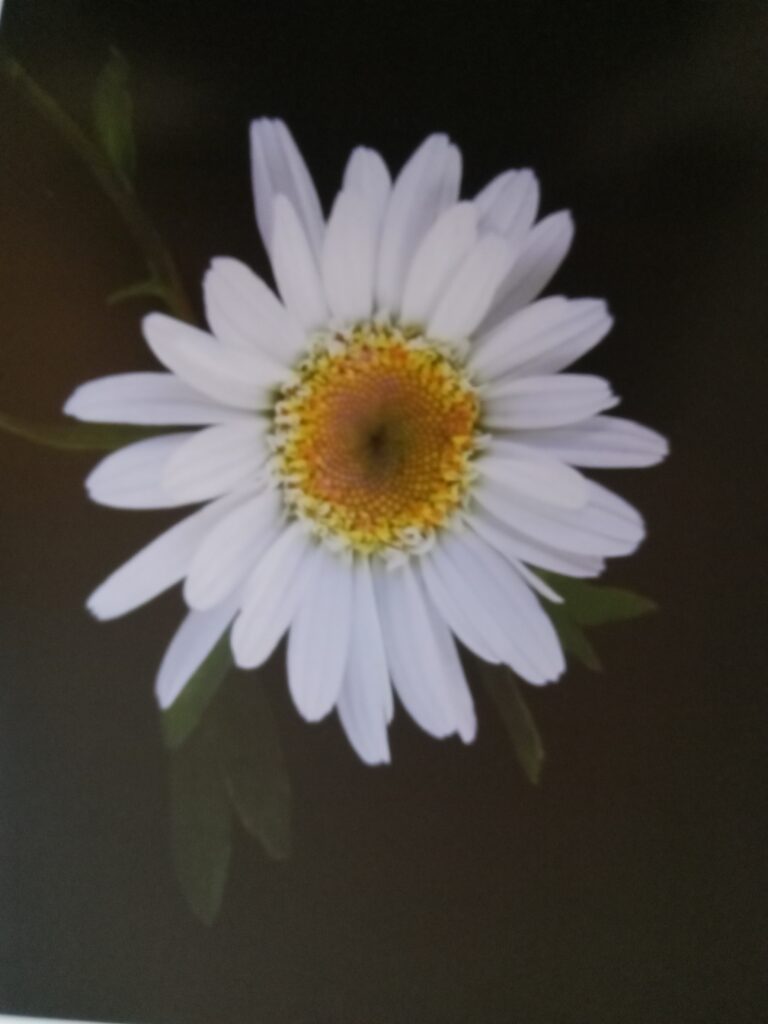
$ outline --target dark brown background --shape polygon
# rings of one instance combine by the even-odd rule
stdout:
[[[664,610],[643,623],[607,628],[597,639],[608,670],[598,677],[575,667],[563,684],[530,695],[550,752],[542,787],[526,785],[491,708],[479,697],[481,730],[475,746],[433,742],[397,714],[392,769],[368,770],[351,754],[334,720],[310,728],[292,711],[274,662],[270,680],[297,796],[294,858],[276,866],[240,834],[220,922],[208,931],[190,918],[177,892],[168,856],[164,765],[152,692],[153,673],[182,606],[176,593],[118,623],[98,626],[82,609],[94,584],[175,516],[101,510],[85,500],[81,482],[93,459],[62,455],[2,438],[0,765],[1,1010],[143,1022],[524,1022],[528,1024],[752,1023],[766,1020],[765,748],[766,349],[768,345],[768,26],[763,3],[582,2],[498,4],[195,4],[137,0],[7,0],[1,34],[23,63],[77,116],[86,116],[89,88],[112,43],[135,68],[141,193],[195,291],[208,258],[229,253],[266,269],[251,211],[246,132],[249,117],[271,112],[289,120],[329,201],[350,147],[362,141],[379,147],[395,167],[429,130],[447,129],[464,149],[469,192],[506,166],[534,166],[542,178],[545,210],[572,207],[579,230],[558,287],[570,295],[607,295],[618,319],[615,331],[585,364],[613,379],[627,414],[669,433],[674,455],[662,469],[611,475],[612,483],[646,512],[651,535],[636,559],[612,565],[609,578],[657,597]],[[103,297],[142,273],[138,255],[76,161],[5,84],[0,85],[0,409],[31,416],[54,417],[72,387],[91,376],[152,365],[136,327],[143,303],[108,310]]]

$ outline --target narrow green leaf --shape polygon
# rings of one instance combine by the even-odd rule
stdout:
[[[96,139],[112,165],[125,184],[129,185],[135,173],[136,151],[133,129],[133,103],[129,88],[129,68],[126,59],[113,47],[108,59],[97,78],[92,99],[93,122]]]
[[[583,629],[570,618],[562,606],[554,605],[547,605],[547,611],[557,632],[564,651],[574,657],[585,667],[593,671],[603,671],[603,665],[595,649]]]
[[[177,878],[188,905],[195,915],[207,925],[211,925],[220,910],[230,862],[232,839],[232,813],[219,759],[218,740],[213,721],[209,719],[188,743],[170,755],[170,785],[172,852]]]
[[[291,788],[276,725],[262,679],[250,676],[231,678],[221,696],[222,750],[225,775],[229,794],[237,814],[245,829],[259,841],[268,855],[275,859],[285,859],[291,852]]]
[[[158,298],[168,305],[168,290],[160,280],[150,278],[115,290],[108,295],[106,300],[108,305],[116,305],[122,302],[137,298]]]
[[[94,424],[63,420],[50,423],[31,421],[0,412],[0,430],[34,443],[61,450],[80,451],[112,451],[130,443],[148,438],[167,431],[158,428],[116,424]]]
[[[509,669],[504,666],[496,666],[482,663],[482,679],[501,716],[503,722],[513,745],[516,756],[524,772],[531,783],[538,784],[546,757],[542,739],[530,710],[523,697],[520,685]]]
[[[652,600],[626,589],[592,583],[580,579],[546,574],[548,580],[556,591],[563,597],[568,615],[577,625],[588,626],[595,626],[617,621],[631,620],[657,610],[657,606]]]
[[[226,631],[204,661],[190,679],[173,704],[162,713],[162,728],[165,745],[170,749],[178,749],[192,736],[200,723],[203,716],[233,663],[228,631]]]

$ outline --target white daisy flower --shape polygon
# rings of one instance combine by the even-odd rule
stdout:
[[[64,410],[81,420],[182,427],[106,456],[87,479],[88,493],[99,504],[131,509],[202,505],[115,571],[91,596],[87,606],[101,620],[125,614],[180,581],[190,610],[164,656],[157,679],[158,703],[168,708],[222,635],[231,628],[233,660],[245,670],[262,665],[286,633],[288,682],[297,710],[310,722],[336,709],[351,743],[365,763],[386,762],[394,691],[415,722],[436,738],[457,734],[467,743],[477,732],[473,702],[457,651],[456,639],[485,661],[504,664],[533,685],[554,681],[565,669],[560,643],[539,599],[559,600],[534,570],[580,577],[598,576],[606,558],[632,553],[645,534],[642,519],[633,507],[574,468],[648,466],[664,458],[667,443],[655,431],[603,413],[618,403],[607,381],[590,375],[560,372],[599,343],[613,323],[602,300],[538,297],[570,248],[574,225],[565,211],[536,222],[539,185],[530,170],[507,171],[471,199],[459,200],[461,155],[444,134],[427,137],[393,181],[381,156],[367,147],[353,150],[327,221],[310,175],[289,131],[281,121],[261,119],[251,125],[253,184],[258,225],[273,267],[277,294],[237,259],[215,258],[203,282],[208,332],[155,312],[142,322],[147,343],[167,372],[127,373],[89,382],[75,390]]]

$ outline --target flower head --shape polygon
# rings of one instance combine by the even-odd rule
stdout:
[[[189,612],[165,654],[156,683],[159,702],[168,707],[220,637],[230,628],[234,661],[244,669],[262,665],[287,631],[288,684],[300,714],[316,721],[336,706],[349,739],[365,762],[386,762],[394,690],[414,720],[433,736],[475,737],[476,717],[455,640],[489,663],[504,663],[534,685],[556,680],[565,668],[560,644],[540,601],[559,598],[534,570],[583,577],[598,576],[606,558],[631,553],[645,534],[641,517],[625,502],[577,469],[651,465],[665,456],[666,444],[659,434],[604,412],[618,402],[605,380],[561,371],[601,341],[613,322],[601,300],[538,299],[572,242],[572,219],[563,211],[535,223],[539,188],[531,171],[509,171],[496,178],[472,200],[459,200],[460,152],[442,134],[427,138],[393,181],[380,155],[364,147],[353,151],[327,222],[300,152],[282,121],[258,120],[252,126],[253,182],[258,225],[272,265],[278,294],[236,259],[215,259],[203,282],[208,332],[156,313],[144,319],[145,340],[167,372],[123,374],[86,383],[75,391],[64,408],[78,419],[180,427],[104,458],[86,481],[95,501],[125,509],[201,505],[107,578],[87,602],[99,619],[122,615],[180,581]]]

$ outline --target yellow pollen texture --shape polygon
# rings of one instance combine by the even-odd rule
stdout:
[[[288,506],[296,514],[310,522],[315,532],[355,551],[370,553],[386,549],[413,549],[424,543],[462,503],[468,486],[479,409],[476,394],[458,367],[423,339],[411,340],[392,328],[367,327],[327,339],[300,365],[296,381],[284,388],[274,412],[275,463]]]

